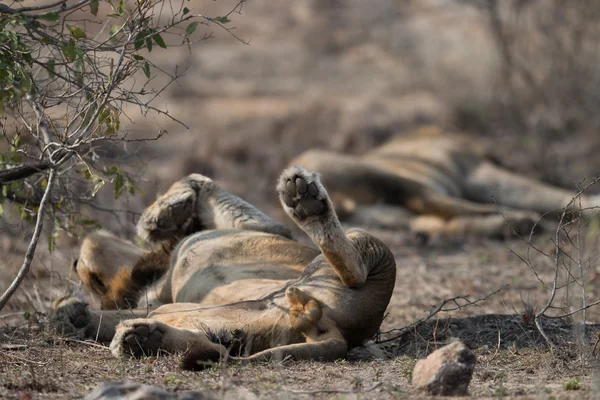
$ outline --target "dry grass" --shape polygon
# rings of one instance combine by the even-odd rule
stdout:
[[[381,347],[391,359],[364,361],[340,360],[334,363],[308,362],[292,362],[247,366],[232,365],[218,366],[200,373],[181,371],[178,355],[138,360],[119,360],[114,358],[107,349],[83,343],[66,341],[37,330],[44,320],[26,322],[21,314],[11,317],[9,325],[25,324],[18,329],[4,327],[0,336],[0,396],[13,397],[20,393],[32,393],[38,398],[79,397],[98,386],[103,381],[132,380],[178,392],[207,390],[219,397],[225,395],[237,397],[245,390],[265,398],[297,397],[308,396],[293,391],[338,390],[365,390],[380,382],[375,389],[357,396],[369,398],[414,398],[417,394],[410,385],[412,369],[416,361],[455,337],[463,339],[477,354],[478,363],[470,390],[472,395],[485,397],[506,396],[523,396],[527,398],[594,398],[596,360],[592,356],[596,327],[589,327],[588,340],[582,342],[576,330],[566,323],[548,321],[547,330],[560,345],[561,353],[552,354],[533,326],[523,318],[522,297],[526,294],[532,303],[543,301],[546,293],[531,286],[531,272],[506,250],[506,245],[513,247],[524,246],[518,240],[506,243],[484,242],[465,243],[463,248],[419,248],[411,245],[411,239],[394,232],[379,231],[379,235],[392,247],[398,261],[398,274],[395,291],[382,330],[402,327],[426,315],[428,307],[451,295],[469,295],[473,299],[484,296],[507,283],[512,284],[482,303],[450,313],[441,314]],[[324,398],[354,398],[355,394],[333,392],[317,394]],[[572,391],[563,388],[570,379],[580,381],[580,389]]]
[[[37,398],[80,398],[104,381],[129,380],[161,387],[173,392],[208,391],[220,399],[228,394],[237,397],[249,393],[266,398],[299,398],[306,392],[325,398],[356,397],[346,392],[357,392],[359,397],[388,398],[413,398],[418,395],[410,385],[411,372],[416,360],[414,355],[402,355],[388,360],[354,361],[339,360],[333,363],[309,362],[293,362],[266,364],[252,366],[230,365],[217,365],[202,372],[181,371],[178,367],[179,357],[174,355],[136,360],[121,360],[113,358],[108,349],[79,342],[68,342],[39,333],[27,332],[13,332],[11,350],[4,343],[0,347],[0,397],[25,398],[32,394]],[[533,398],[537,396],[559,398],[593,398],[593,375],[588,363],[578,358],[560,359],[546,349],[511,346],[499,349],[491,343],[474,348],[478,363],[470,390],[472,395],[484,397],[503,396]],[[433,342],[420,342],[429,345],[429,349],[422,348],[421,357],[441,344]],[[572,388],[574,380],[580,383],[576,393],[564,387]],[[359,394],[376,386],[367,393]]]

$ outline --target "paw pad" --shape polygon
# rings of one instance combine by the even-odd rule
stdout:
[[[321,192],[317,183],[311,175],[298,167],[293,169],[284,171],[278,188],[282,202],[288,207],[292,209],[295,217],[300,220],[304,220],[309,217],[316,216],[322,214],[326,211],[327,207],[326,197]]]
[[[121,332],[118,332],[110,347],[115,347],[117,355],[130,355],[137,358],[138,357],[154,355],[157,353],[161,346],[163,333],[158,329],[152,329],[148,324],[141,324],[137,325],[133,325],[121,328]]]

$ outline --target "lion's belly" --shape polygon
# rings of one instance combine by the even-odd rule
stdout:
[[[286,282],[299,276],[299,272],[289,270],[284,266],[280,266],[282,271],[278,274],[279,279],[267,279],[258,277],[267,275],[264,270],[257,268],[250,268],[246,266],[211,266],[200,270],[182,284],[174,285],[173,296],[175,302],[191,302],[206,305],[222,305],[242,301],[260,299],[265,293],[269,293],[284,286]]]
[[[364,161],[381,169],[401,177],[418,183],[438,193],[447,195],[460,196],[461,194],[460,184],[458,184],[458,172],[450,169],[445,169],[418,159],[409,159],[399,156],[386,154],[382,155],[373,154],[363,158]]]
[[[185,240],[179,247],[172,271],[172,294],[174,302],[190,302],[215,305],[254,299],[286,281],[298,278],[306,265],[318,254],[318,250],[280,236],[258,232],[230,230],[201,232]]]

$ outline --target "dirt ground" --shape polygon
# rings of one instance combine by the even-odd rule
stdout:
[[[215,38],[198,44],[191,55],[183,48],[160,53],[162,68],[187,67],[187,74],[160,99],[175,116],[186,122],[190,129],[155,117],[140,118],[131,110],[132,123],[123,127],[135,138],[166,128],[169,133],[157,142],[119,147],[98,147],[99,153],[139,174],[143,193],[115,201],[109,188],[98,193],[97,204],[113,212],[87,209],[104,227],[131,239],[139,212],[175,180],[194,171],[213,177],[229,191],[250,201],[281,221],[287,220],[277,204],[274,191],[275,178],[291,157],[314,146],[356,154],[426,122],[462,130],[465,109],[486,109],[494,97],[498,71],[498,59],[483,15],[459,2],[358,0],[324,2],[317,0],[277,4],[267,0],[250,0],[234,22],[239,36],[253,40],[247,47],[223,32],[215,31]],[[600,388],[595,348],[599,311],[592,307],[586,314],[586,335],[581,333],[582,312],[575,313],[570,320],[545,320],[545,328],[557,346],[552,352],[533,324],[532,315],[546,305],[554,273],[552,259],[543,255],[555,251],[552,233],[538,235],[531,245],[519,237],[500,242],[474,238],[448,243],[433,242],[424,247],[403,229],[383,230],[365,224],[361,226],[381,238],[394,252],[398,268],[395,290],[379,338],[384,359],[363,360],[359,352],[335,363],[289,362],[252,366],[220,365],[199,373],[180,370],[178,355],[138,360],[115,360],[105,346],[61,339],[45,330],[51,301],[66,289],[79,285],[69,266],[77,253],[78,237],[60,236],[52,254],[42,243],[29,276],[0,315],[0,398],[80,398],[106,381],[132,380],[177,392],[197,391],[220,398],[425,398],[409,385],[414,363],[452,338],[460,338],[477,354],[478,362],[470,389],[470,396],[528,398],[597,398]],[[493,157],[509,168],[571,189],[598,171],[600,159],[591,156],[600,148],[598,137],[582,130],[567,138],[545,139],[492,128],[467,131],[487,146]],[[575,231],[581,243],[562,238],[560,245],[576,257],[562,265],[558,283],[567,281],[582,259],[584,273],[576,283],[560,287],[551,315],[577,310],[582,301],[582,285],[586,290],[588,304],[599,299],[598,230],[592,224]],[[0,223],[0,289],[7,287],[19,268],[31,227],[6,217]],[[213,2],[187,2],[204,13],[219,15],[237,2],[221,0]],[[449,298],[446,308],[423,324],[402,331]]]
[[[551,351],[527,316],[524,303],[540,306],[549,294],[537,284],[532,272],[506,248],[522,251],[526,246],[518,240],[503,242],[481,242],[443,248],[418,248],[410,237],[393,232],[376,231],[393,248],[398,264],[398,274],[394,294],[380,331],[384,332],[405,327],[426,316],[430,306],[463,294],[473,302],[497,290],[502,290],[474,306],[467,306],[461,310],[438,314],[427,323],[404,332],[392,332],[381,335],[384,360],[365,360],[365,351],[353,351],[348,359],[332,363],[310,362],[288,362],[249,366],[216,366],[204,372],[181,371],[178,355],[138,360],[118,360],[111,355],[109,349],[92,343],[68,341],[49,334],[44,329],[45,315],[29,315],[26,321],[23,312],[3,318],[0,334],[0,396],[28,398],[80,398],[105,381],[129,380],[168,389],[175,392],[200,391],[222,398],[425,398],[411,387],[410,378],[415,362],[453,338],[461,338],[477,354],[477,365],[469,394],[479,397],[558,398],[597,398],[597,366],[593,350],[597,327],[588,324],[587,340],[582,340],[578,328],[565,321],[547,321],[546,330],[557,344],[557,350]],[[577,391],[564,389],[569,381],[576,382]],[[22,292],[31,291],[30,296],[36,297],[32,282]],[[540,274],[542,279],[551,278],[551,269]]]

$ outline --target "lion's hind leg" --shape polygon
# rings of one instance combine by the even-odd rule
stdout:
[[[361,254],[344,232],[326,190],[321,183],[317,173],[311,173],[298,166],[294,166],[283,171],[278,184],[277,188],[282,206],[288,215],[320,248],[323,254],[346,286],[353,287],[361,286],[365,282],[368,271],[362,260]]]

